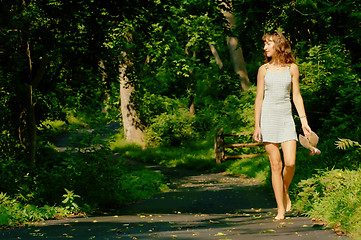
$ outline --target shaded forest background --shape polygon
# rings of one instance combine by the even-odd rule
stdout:
[[[72,191],[81,196],[84,208],[111,207],[131,202],[150,194],[146,189],[162,188],[162,176],[156,176],[146,171],[132,168],[107,156],[110,146],[102,142],[100,150],[90,147],[100,141],[100,134],[90,133],[86,141],[74,141],[78,148],[89,148],[88,155],[76,150],[66,156],[57,154],[53,143],[63,134],[82,128],[92,128],[112,122],[120,123],[122,128],[121,141],[136,142],[146,149],[177,148],[186,153],[190,142],[194,145],[205,142],[205,149],[210,150],[216,129],[223,128],[228,132],[249,134],[253,132],[253,106],[257,69],[264,62],[262,34],[277,30],[285,34],[295,53],[300,70],[300,83],[310,126],[320,135],[320,147],[324,153],[316,160],[310,159],[305,152],[299,153],[302,168],[295,178],[296,183],[311,176],[318,169],[359,169],[360,161],[359,149],[338,150],[335,145],[339,138],[352,140],[342,146],[356,146],[360,142],[361,112],[361,3],[357,1],[335,0],[254,1],[190,0],[137,0],[107,1],[85,0],[76,1],[44,0],[5,1],[0,0],[0,93],[1,97],[0,112],[0,192],[23,203],[40,206],[61,204],[62,199],[68,211],[79,208],[73,201],[77,196]],[[142,186],[143,195],[130,197],[129,192],[136,185]],[[147,176],[153,179],[152,186],[146,187]],[[159,164],[163,158],[153,158]]]

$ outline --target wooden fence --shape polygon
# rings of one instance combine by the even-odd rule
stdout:
[[[217,129],[215,137],[215,146],[216,162],[219,164],[229,159],[235,159],[246,158],[255,157],[263,155],[263,153],[252,154],[232,155],[227,154],[226,150],[224,149],[229,148],[243,148],[263,146],[263,143],[239,143],[227,144],[225,141],[225,137],[236,137],[240,135],[236,134],[227,134],[223,133],[223,129],[219,130]]]

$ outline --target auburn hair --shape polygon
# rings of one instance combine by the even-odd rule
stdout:
[[[273,32],[275,33],[267,33],[262,37],[263,42],[269,41],[274,42],[275,52],[274,60],[275,60],[282,64],[288,64],[295,63],[295,58],[293,54],[292,55],[291,47],[282,33],[278,32]],[[267,63],[271,61],[272,57],[267,57],[265,52],[265,62]]]

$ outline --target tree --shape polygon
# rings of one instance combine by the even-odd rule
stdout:
[[[245,62],[242,49],[236,36],[232,33],[232,29],[236,27],[236,20],[235,16],[232,11],[234,11],[232,1],[222,1],[220,4],[222,13],[223,13],[228,23],[230,35],[227,36],[227,44],[232,61],[234,70],[239,77],[241,82],[242,90],[247,90],[250,86],[250,84],[248,76]]]

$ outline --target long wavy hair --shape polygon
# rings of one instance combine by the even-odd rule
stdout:
[[[267,33],[263,36],[262,40],[265,42],[267,41],[271,41],[275,43],[274,45],[275,49],[275,56],[273,56],[273,57],[275,61],[280,63],[281,64],[288,64],[295,63],[295,58],[293,54],[292,55],[291,47],[282,33],[278,32],[273,32],[275,33]],[[267,63],[271,61],[272,57],[267,57],[265,52],[265,63]]]

